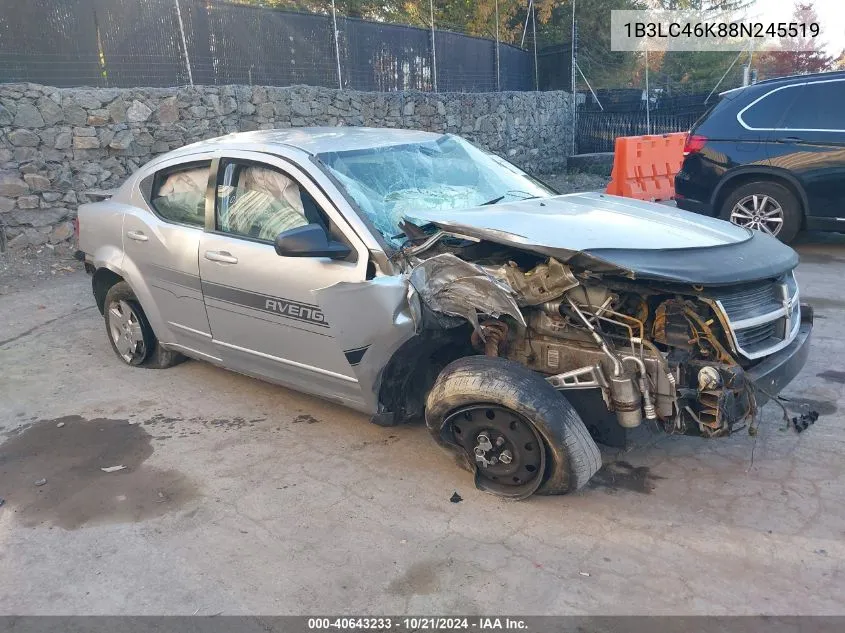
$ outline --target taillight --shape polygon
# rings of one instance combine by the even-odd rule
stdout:
[[[684,156],[694,153],[700,152],[703,148],[707,141],[707,137],[700,135],[689,134],[686,139],[683,151]]]

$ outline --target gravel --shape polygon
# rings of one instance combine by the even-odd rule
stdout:
[[[604,191],[609,181],[610,177],[587,173],[577,172],[573,173],[553,174],[541,176],[541,180],[554,188],[562,194],[590,191]]]
[[[82,263],[73,258],[74,247],[69,244],[61,244],[54,247],[44,246],[36,248],[28,247],[0,254],[0,296],[20,291],[31,287],[40,281],[68,275],[84,268]]]

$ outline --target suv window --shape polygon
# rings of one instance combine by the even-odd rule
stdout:
[[[295,179],[282,171],[268,165],[230,160],[221,163],[221,175],[217,189],[217,208],[216,229],[222,232],[271,242],[283,231],[313,223],[319,224],[328,231],[328,222],[310,194],[297,183]]]
[[[163,218],[170,221],[200,227],[204,227],[205,213],[205,198],[210,166],[210,161],[199,163],[193,163],[163,170],[155,175],[150,201],[156,212]]]
[[[845,130],[845,123],[842,116],[842,108],[845,101],[845,81],[827,81],[807,84],[801,87],[800,98],[794,100],[783,121],[779,127],[786,129],[801,130]]]
[[[753,129],[767,129],[778,128],[784,114],[800,92],[793,87],[784,87],[770,92],[761,99],[741,112],[739,116],[746,126]]]

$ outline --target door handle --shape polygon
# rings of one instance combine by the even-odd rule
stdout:
[[[800,142],[801,138],[794,136],[788,136],[786,137],[781,137],[776,139],[776,142],[781,143],[791,143]]]
[[[238,263],[238,258],[232,255],[226,251],[205,251],[204,255],[206,259],[217,262],[230,264],[234,264]]]
[[[144,242],[148,241],[149,238],[141,231],[135,230],[130,230],[126,232],[126,237],[135,241]]]

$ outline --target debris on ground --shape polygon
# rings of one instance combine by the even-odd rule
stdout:
[[[579,571],[579,575],[586,577],[590,577],[591,575],[591,574],[587,572]]]
[[[462,501],[464,499],[455,491],[451,497],[450,498],[450,502],[454,503],[458,503]]]
[[[120,471],[126,469],[126,465],[118,465],[116,466],[106,467],[102,467],[100,470],[106,473],[110,473]]]
[[[559,193],[564,194],[588,191],[604,191],[610,179],[609,176],[579,172],[569,172],[561,174],[545,174],[540,176],[541,180],[556,189]]]
[[[0,296],[31,288],[34,283],[40,280],[65,276],[82,270],[82,263],[73,259],[74,246],[69,243],[62,243],[51,249],[30,246],[12,251],[0,252]]]
[[[60,422],[56,424],[57,428],[61,428],[65,426],[65,422]]]
[[[819,415],[817,411],[812,410],[807,413],[792,418],[791,422],[793,427],[798,434],[804,431],[818,419]]]
[[[47,483],[47,479],[45,478],[41,478],[43,479],[36,480],[34,483],[35,486],[42,486],[46,484]]]
[[[0,499],[0,507],[2,507],[5,503],[5,499],[1,498]]]

